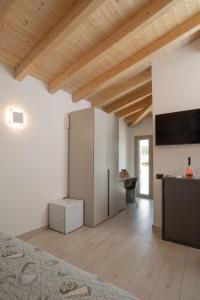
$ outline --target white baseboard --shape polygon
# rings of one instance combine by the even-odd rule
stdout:
[[[18,235],[17,238],[19,238],[23,240],[29,239],[33,237],[39,233],[43,231],[48,229],[48,225],[41,227],[37,229],[35,229],[26,233]]]
[[[162,226],[157,224],[152,224],[152,227],[155,228],[160,228],[161,230]]]

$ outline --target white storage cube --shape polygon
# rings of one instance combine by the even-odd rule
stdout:
[[[83,200],[79,200],[71,199],[67,198],[67,199],[56,200],[56,201],[49,203],[49,226],[50,228],[66,234],[82,226],[83,226]]]

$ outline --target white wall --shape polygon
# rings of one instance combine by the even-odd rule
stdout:
[[[71,95],[61,91],[53,95],[49,94],[46,87],[42,82],[30,77],[21,82],[14,80],[12,71],[4,66],[0,65],[0,231],[6,232],[17,235],[47,225],[47,208],[48,202],[55,200],[67,194],[67,155],[68,143],[67,136],[68,132],[64,127],[64,120],[66,113],[76,109],[84,108],[89,106],[87,102],[82,101],[75,105],[71,100]],[[27,119],[27,123],[24,129],[13,129],[8,126],[6,120],[6,111],[9,106],[16,106],[24,109]]]
[[[130,145],[129,147],[130,137],[130,128],[128,127],[123,119],[120,119],[119,122],[119,171],[121,171],[121,169],[127,169],[130,173],[129,168],[130,170],[129,157],[129,153]]]
[[[184,110],[200,108],[200,40],[198,40],[186,46],[173,53],[169,56],[153,64],[152,71],[153,93],[153,114],[165,113]],[[184,175],[188,156],[192,156],[192,163],[194,168],[200,168],[200,145],[182,145],[178,146],[154,146],[154,177],[155,179],[155,174],[160,173],[176,175],[179,174]],[[154,224],[160,226],[161,224],[161,181],[154,179],[154,196],[155,200],[154,205]]]
[[[134,172],[135,154],[135,144],[134,146],[135,137],[138,136],[153,135],[153,122],[151,117],[147,117],[140,123],[136,126],[132,128],[130,128],[130,160],[129,158],[130,164],[130,173],[133,177],[135,175]]]

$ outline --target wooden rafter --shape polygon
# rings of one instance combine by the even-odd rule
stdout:
[[[35,64],[39,62],[48,52],[50,49],[54,48],[76,29],[82,22],[86,19],[101,5],[102,5],[105,0],[79,0],[72,8],[45,38],[34,48],[32,52],[30,52],[16,69],[16,79],[21,80],[33,69]]]
[[[3,23],[6,17],[10,10],[10,9],[16,1],[17,0],[7,0],[3,6],[2,8],[1,6],[0,13],[0,24]]]
[[[152,117],[153,116],[152,111],[152,109],[147,115],[146,117]]]
[[[140,112],[134,113],[130,118],[130,116],[125,118],[124,120],[127,124],[128,125],[135,121],[135,120],[139,118],[144,111],[145,109],[144,108],[139,111]]]
[[[140,116],[140,114],[142,114],[148,107],[152,105],[152,102],[147,102],[149,103],[144,104],[140,111],[141,112],[137,114],[139,115],[134,114],[134,113],[124,118],[124,119],[127,123],[131,123],[132,122]]]
[[[132,121],[130,122],[128,122],[128,124],[130,127],[134,127],[135,126],[139,123],[149,114],[152,109],[152,105],[148,105],[150,106],[146,106],[143,110],[133,117]]]
[[[130,115],[131,118],[131,116],[135,111],[143,109],[144,106],[146,105],[150,105],[152,102],[152,96],[148,96],[148,97],[134,104],[127,107],[128,108],[123,109],[116,113],[116,115],[118,118],[122,118],[126,117]]]
[[[199,30],[200,28],[200,13],[190,18],[186,21],[170,31],[166,34],[156,40],[142,49],[132,55],[126,59],[91,82],[74,93],[73,97],[73,101],[77,101],[81,99],[86,98],[94,94],[102,88],[103,88],[105,84],[112,80],[116,77],[121,75],[138,64],[144,59],[149,57],[156,52],[167,45],[177,40],[177,39],[181,39],[186,37]]]
[[[67,80],[68,80],[76,73],[84,69],[88,65],[96,61],[100,57],[113,47],[120,41],[127,37],[130,33],[134,33],[134,34],[143,28],[155,19],[160,14],[167,10],[172,3],[174,4],[175,0],[155,0],[148,5],[148,6],[122,26],[111,35],[107,38],[95,48],[86,55],[85,55],[65,71],[53,80],[49,85],[49,92],[55,92],[65,84]]]
[[[118,98],[122,97],[127,94],[134,90],[151,81],[151,68],[149,68],[145,70],[137,75],[133,78],[129,80],[125,83],[121,85],[117,85],[116,87],[108,89],[105,94],[105,96],[98,96],[92,101],[92,105],[96,107],[97,106],[101,106],[106,104]]]
[[[128,106],[141,100],[152,94],[152,88],[151,83],[149,83],[144,86],[138,89],[129,95],[117,100],[118,101],[113,102],[104,107],[104,111],[108,112],[109,113],[118,111],[123,109]]]
[[[132,117],[136,114],[142,111],[144,109],[141,107],[136,110],[132,111],[131,117],[132,115]]]

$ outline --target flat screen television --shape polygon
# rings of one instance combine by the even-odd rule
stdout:
[[[194,110],[190,110],[186,111],[176,112],[166,114],[162,114],[156,115],[155,119],[156,125],[156,145],[170,145],[191,144],[195,144],[200,143],[200,109],[196,109]]]

